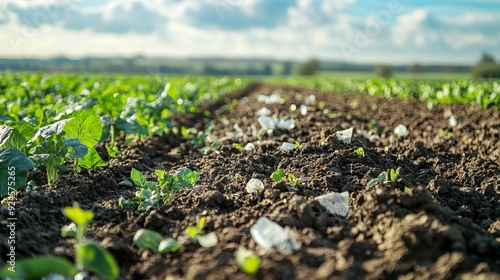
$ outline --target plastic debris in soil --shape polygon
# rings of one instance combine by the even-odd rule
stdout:
[[[254,240],[265,250],[267,250],[275,246],[281,254],[288,254],[299,249],[300,245],[296,242],[294,233],[289,227],[283,228],[278,224],[272,221],[266,217],[260,217],[256,223],[250,228],[250,232]]]
[[[337,136],[340,141],[342,141],[347,144],[351,143],[353,131],[353,128],[350,128],[345,130],[339,131],[337,132]]]
[[[254,178],[249,180],[246,186],[246,191],[249,193],[256,193],[260,192],[264,190],[264,185],[262,181],[258,179]]]
[[[402,124],[399,124],[394,130],[394,134],[399,138],[408,136],[409,132],[406,126]]]
[[[340,216],[345,217],[349,211],[349,193],[345,192],[339,193],[333,192],[325,195],[319,196],[315,198],[329,213]]]

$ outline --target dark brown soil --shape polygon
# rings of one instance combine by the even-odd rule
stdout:
[[[122,279],[250,279],[238,269],[234,254],[240,245],[260,253],[259,247],[250,235],[250,228],[260,217],[265,216],[283,226],[292,226],[301,246],[297,252],[284,256],[274,249],[261,254],[262,265],[256,279],[500,279],[500,112],[496,109],[483,109],[458,105],[436,106],[429,110],[427,104],[391,99],[379,99],[357,95],[322,93],[296,88],[279,88],[268,85],[254,85],[205,108],[207,112],[175,119],[174,124],[203,129],[210,121],[214,125],[212,138],[221,140],[216,151],[204,157],[190,141],[174,134],[152,138],[130,144],[121,143],[124,158],[111,159],[107,168],[84,170],[79,174],[63,173],[53,189],[48,189],[43,171],[35,171],[29,176],[41,186],[38,192],[20,195],[17,211],[18,221],[16,231],[18,258],[46,254],[63,255],[73,260],[73,241],[60,237],[60,228],[69,222],[59,210],[77,201],[82,207],[94,211],[95,217],[87,234],[110,251],[119,262]],[[142,170],[153,180],[153,169],[172,171],[180,167],[188,167],[200,172],[201,179],[195,190],[180,191],[171,203],[160,208],[139,212],[132,207],[119,208],[117,202],[120,196],[132,197],[135,189],[117,185],[121,181],[128,178],[132,167]],[[137,248],[132,241],[135,232],[142,228],[155,230],[166,236],[179,237],[186,227],[194,224],[197,215],[207,216],[207,231],[217,233],[219,244],[213,248],[204,248],[189,240],[178,253],[159,255]],[[256,113],[264,105],[277,117],[294,117],[297,127],[290,131],[278,130],[258,138],[252,136],[252,127],[260,129]],[[330,214],[313,199],[323,193],[349,191],[351,209],[346,218]],[[337,140],[336,131],[349,128],[368,131],[371,120],[377,121],[381,128],[380,139],[373,144],[358,133],[349,145]],[[278,168],[311,180],[297,190],[287,183],[274,183],[268,177]],[[401,176],[394,182],[367,187],[367,183],[385,170],[401,167]],[[0,251],[7,252],[7,209],[2,206],[0,214]],[[313,94],[317,100],[305,117],[289,109],[292,104],[300,106],[306,96]],[[249,194],[245,190],[246,182],[252,178],[260,178],[267,187],[262,194]],[[268,95],[275,91],[287,99],[284,104],[264,104],[257,101],[258,94]],[[399,140],[392,131],[399,124],[406,124],[410,135]],[[283,141],[302,143],[300,150],[283,151],[279,148]],[[239,143],[243,146],[252,141],[257,148],[249,152],[240,152],[231,144]],[[459,124],[453,128],[448,123],[451,112]],[[365,157],[353,152],[358,147],[364,147]],[[243,135],[234,136],[235,131],[234,124],[243,130]],[[440,134],[440,128],[452,133],[450,138]],[[240,101],[228,112],[232,98]]]

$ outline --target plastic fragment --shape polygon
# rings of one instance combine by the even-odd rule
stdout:
[[[278,94],[276,93],[272,93],[272,94],[268,96],[266,95],[259,95],[257,99],[258,99],[259,102],[262,102],[268,104],[282,103],[284,101],[282,97]]]
[[[296,146],[295,144],[287,142],[283,142],[283,143],[280,148],[285,151],[291,150],[295,148]]]
[[[252,143],[247,143],[244,148],[245,151],[250,151],[254,149],[255,149],[255,145]]]
[[[295,123],[294,119],[290,119],[292,118],[288,119],[282,119],[277,123],[277,127],[281,129],[291,130],[291,129],[295,128]]]
[[[457,125],[457,121],[455,117],[452,115],[449,120],[449,124],[451,127],[455,127]]]
[[[340,141],[342,141],[347,144],[351,143],[353,131],[353,128],[349,128],[351,129],[348,129],[340,131],[337,132],[337,136]]]
[[[317,200],[329,213],[340,216],[345,217],[349,211],[349,192],[336,193],[338,192],[333,192],[328,194],[316,197],[315,200]]]
[[[300,107],[300,114],[304,116],[307,115],[308,110],[307,107],[307,106],[302,104]]]
[[[308,96],[304,99],[304,103],[307,105],[311,105],[315,103],[316,99],[316,96],[314,95],[310,95]]]
[[[258,179],[254,178],[248,181],[246,187],[246,191],[249,193],[257,193],[264,190],[264,185],[262,181]]]
[[[257,110],[257,115],[260,116],[267,116],[271,114],[271,111],[266,107],[262,107],[261,110],[260,108],[258,112]]]
[[[394,134],[399,138],[403,137],[408,136],[409,132],[406,126],[402,124],[399,124],[394,130]]]
[[[276,125],[275,121],[270,117],[266,116],[259,116],[258,119],[258,121],[262,128],[266,130],[271,130],[275,129]]]
[[[272,248],[273,246],[277,248],[279,252],[285,255],[297,250],[300,248],[300,245],[296,242],[294,232],[289,228],[282,228],[279,224],[275,223],[266,217],[260,217],[256,223],[250,228],[250,232],[253,238],[262,248],[266,250]]]

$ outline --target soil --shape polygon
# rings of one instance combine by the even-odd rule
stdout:
[[[70,222],[61,214],[61,208],[77,201],[82,208],[93,210],[95,217],[88,230],[88,237],[98,242],[113,254],[121,268],[121,279],[252,279],[238,268],[235,258],[236,249],[241,246],[259,253],[262,261],[260,270],[253,278],[265,279],[500,279],[500,111],[461,105],[433,105],[411,101],[377,98],[353,94],[324,93],[300,88],[291,88],[262,84],[254,84],[215,103],[205,105],[198,114],[176,117],[172,122],[177,126],[204,128],[209,122],[213,125],[211,139],[219,139],[220,144],[217,150],[205,156],[187,139],[172,133],[126,144],[123,137],[120,144],[124,157],[109,159],[109,167],[83,171],[78,174],[62,173],[54,188],[48,188],[43,170],[33,171],[29,177],[40,185],[37,192],[20,192],[17,205],[16,252],[18,258],[47,254],[64,256],[73,261],[75,241],[60,237],[60,228]],[[154,169],[173,171],[183,166],[199,171],[201,179],[193,190],[180,190],[173,201],[157,209],[137,211],[134,206],[118,207],[118,197],[132,197],[136,188],[117,185],[128,178],[132,167],[142,170],[153,181]],[[136,247],[133,243],[134,232],[142,228],[158,231],[165,237],[180,237],[185,228],[195,224],[196,216],[207,216],[206,232],[216,232],[219,242],[214,248],[204,248],[190,240],[176,253],[160,255]],[[250,235],[250,228],[262,216],[294,230],[300,249],[288,255],[281,254],[277,249],[263,252]],[[296,127],[290,131],[278,129],[269,134],[258,135],[257,110],[267,106],[273,116],[294,118]],[[350,210],[346,218],[330,214],[313,198],[327,193],[349,191]],[[336,132],[347,128],[368,131],[373,120],[380,126],[379,139],[372,142],[356,132],[350,144],[337,140]],[[310,177],[310,181],[297,188],[286,182],[274,183],[268,177],[279,167],[299,177]],[[367,183],[384,171],[398,168],[402,169],[396,181],[367,187]],[[0,210],[0,251],[7,252],[6,206]],[[250,195],[244,188],[250,178],[260,178],[266,186],[263,192]],[[300,106],[309,94],[316,97],[316,104],[310,105],[306,116],[290,109],[293,104]],[[278,93],[287,100],[282,104],[265,104],[257,101],[259,94],[268,95]],[[392,131],[399,123],[408,126],[409,135],[400,139]],[[300,144],[300,148],[285,152],[279,148],[284,141]],[[244,145],[250,142],[256,145],[255,150],[239,152],[232,143]],[[365,156],[354,153],[357,147],[364,147]],[[452,114],[458,124],[453,127],[448,123]]]

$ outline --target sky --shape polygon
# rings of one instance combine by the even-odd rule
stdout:
[[[194,57],[255,58],[299,61],[314,57],[325,60],[350,63],[429,64],[475,64],[484,51],[500,60],[500,0],[302,0],[24,0],[0,0],[0,57],[15,58],[42,58],[63,56],[71,58],[96,57],[126,57],[135,56],[185,58]]]

